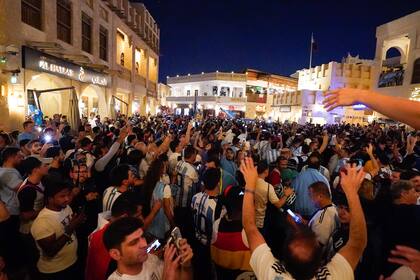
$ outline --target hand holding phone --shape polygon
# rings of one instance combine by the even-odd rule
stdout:
[[[172,244],[176,247],[177,251],[177,255],[181,254],[180,253],[180,243],[179,245],[181,238],[182,240],[182,235],[179,228],[175,226],[170,235],[170,236],[167,241],[167,246],[170,244]]]
[[[291,210],[289,209],[287,209],[287,213],[291,216],[296,223],[302,223],[302,219]]]

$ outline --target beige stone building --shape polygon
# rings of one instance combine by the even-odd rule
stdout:
[[[45,117],[57,113],[68,115],[76,105],[81,115],[88,116],[92,113],[113,117],[117,111],[123,114],[141,113],[146,114],[146,109],[157,106],[157,88],[159,65],[159,29],[155,21],[142,3],[132,3],[127,0],[0,0],[0,80],[1,85],[0,110],[2,128],[7,130],[19,128],[26,115],[33,113],[33,109],[41,109]]]
[[[165,84],[161,83],[159,83],[158,86],[158,104],[159,106],[168,107],[167,97],[170,97],[171,91],[171,87]]]
[[[323,93],[328,90],[332,90],[345,87],[349,88],[370,89],[372,84],[374,64],[372,60],[361,59],[357,56],[353,57],[349,55],[340,62],[332,62],[314,67],[310,69],[306,69],[298,71],[299,76],[298,85],[298,90],[300,91],[302,102],[302,115],[301,122],[311,122],[323,124],[328,123],[335,123],[344,121],[348,123],[365,123],[374,115],[372,111],[364,107],[356,106],[343,108],[339,107],[330,112],[325,111],[322,104],[323,98]]]

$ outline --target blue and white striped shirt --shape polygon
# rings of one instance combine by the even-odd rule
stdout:
[[[195,167],[191,164],[187,162],[183,161],[179,161],[176,167],[177,177],[177,185],[178,187],[175,194],[175,207],[185,208],[189,207],[193,195],[198,192],[199,185],[198,184],[199,180],[199,176],[197,171]]]

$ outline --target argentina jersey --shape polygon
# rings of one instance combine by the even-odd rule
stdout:
[[[194,166],[189,163],[184,161],[179,161],[176,167],[177,175],[177,184],[178,188],[175,194],[175,206],[177,207],[184,208],[189,207],[192,197],[197,191],[198,187],[198,182],[199,180],[197,171]]]
[[[217,204],[217,198],[211,197],[205,192],[201,192],[193,196],[191,206],[193,214],[193,222],[196,239],[204,245],[208,245],[211,240],[213,229],[213,225],[215,217],[215,213]]]

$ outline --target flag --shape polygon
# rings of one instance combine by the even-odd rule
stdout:
[[[311,39],[311,49],[312,51],[316,51],[318,50],[318,46],[314,39],[313,33],[312,32]]]
[[[318,46],[316,42],[315,43],[314,35],[312,32],[311,41],[311,45],[312,51],[316,51],[318,50]]]

